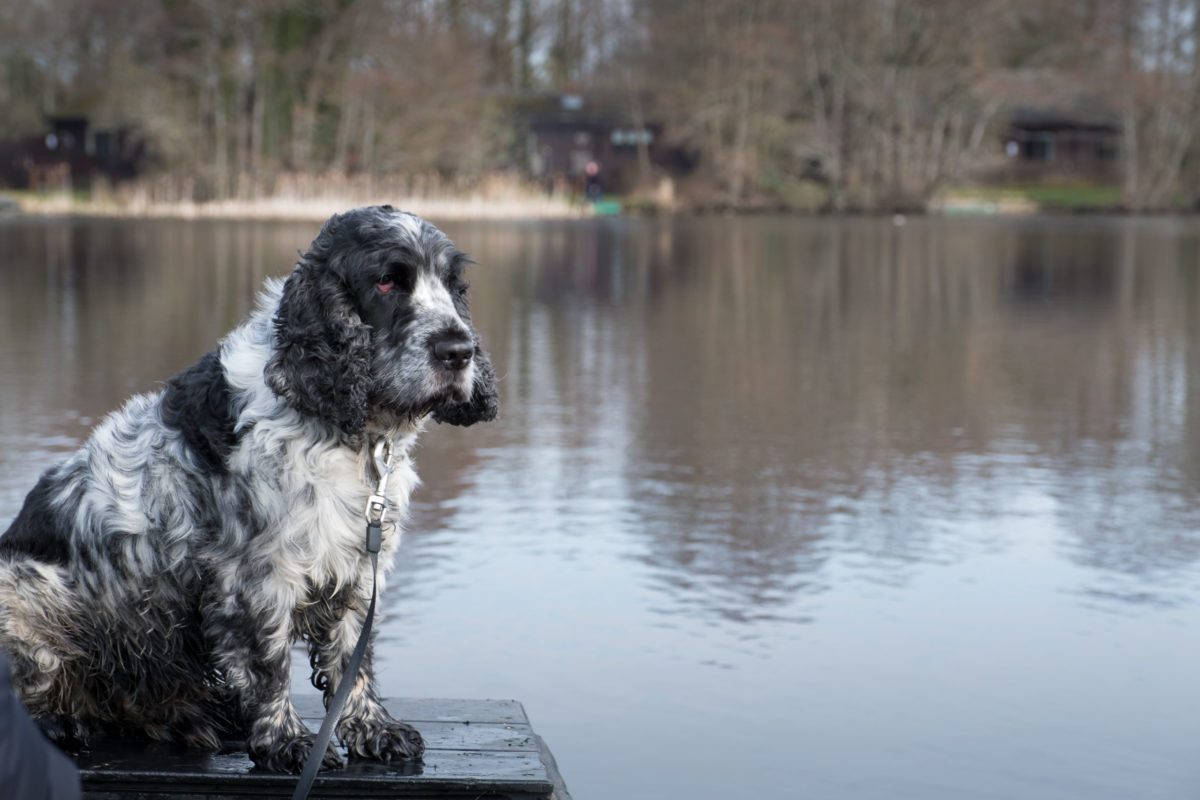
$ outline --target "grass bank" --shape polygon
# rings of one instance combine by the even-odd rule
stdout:
[[[591,215],[591,207],[564,195],[547,194],[534,187],[508,180],[486,181],[477,186],[461,189],[415,185],[410,181],[387,183],[374,181],[314,179],[282,180],[273,192],[219,200],[195,201],[190,187],[178,181],[148,180],[120,186],[116,190],[101,185],[91,192],[64,190],[47,192],[7,191],[3,193],[14,205],[8,210],[31,215],[72,215],[106,217],[209,218],[237,219],[324,220],[333,212],[361,206],[386,203],[421,216],[438,219],[490,219],[569,218]]]
[[[932,211],[949,214],[1022,214],[1045,213],[1113,213],[1123,211],[1121,192],[1118,187],[1088,184],[1072,185],[1048,185],[993,188],[986,187],[948,190],[935,200],[931,207]]]

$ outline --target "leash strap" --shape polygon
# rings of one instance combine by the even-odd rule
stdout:
[[[376,490],[368,499],[366,510],[367,523],[366,546],[372,565],[372,595],[360,634],[320,728],[292,796],[292,800],[306,800],[311,789],[332,736],[334,727],[339,718],[360,670],[369,639],[376,607],[377,593],[378,554],[382,543],[382,524],[386,508],[385,489],[392,467],[392,445],[389,439],[383,438],[375,446],[374,457],[379,479]]]

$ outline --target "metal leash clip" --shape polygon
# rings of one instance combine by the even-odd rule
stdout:
[[[374,492],[368,497],[365,510],[365,516],[368,524],[367,533],[367,551],[373,553],[379,553],[382,541],[382,526],[387,507],[386,492],[387,483],[393,468],[393,459],[394,455],[392,442],[389,437],[382,437],[376,443],[373,450],[374,465],[378,476],[378,482]]]

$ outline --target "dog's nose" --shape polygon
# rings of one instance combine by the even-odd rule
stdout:
[[[474,352],[474,344],[470,341],[455,337],[446,337],[435,342],[433,349],[435,357],[448,369],[455,371],[465,369],[472,359]]]

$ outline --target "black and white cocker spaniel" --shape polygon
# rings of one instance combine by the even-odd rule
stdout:
[[[0,542],[0,647],[10,654],[21,699],[48,731],[70,746],[97,729],[216,749],[222,735],[244,736],[255,764],[274,771],[300,771],[314,741],[290,701],[290,645],[307,642],[316,685],[330,701],[359,634],[371,595],[371,567],[365,544],[364,508],[376,485],[371,443],[389,436],[396,458],[385,496],[391,519],[402,517],[417,481],[408,453],[429,418],[462,426],[494,418],[498,407],[494,371],[471,324],[463,270],[470,261],[436,227],[410,214],[379,205],[331,217],[285,281],[268,280],[256,311],[211,352],[167,382],[162,392],[135,397],[100,423],[80,450],[41,477]],[[425,749],[417,731],[387,714],[376,692],[369,651],[335,730],[350,756],[381,760],[419,759]],[[385,572],[397,548],[398,531],[385,531],[380,560]],[[322,756],[322,767],[339,766],[342,756],[331,747]]]

